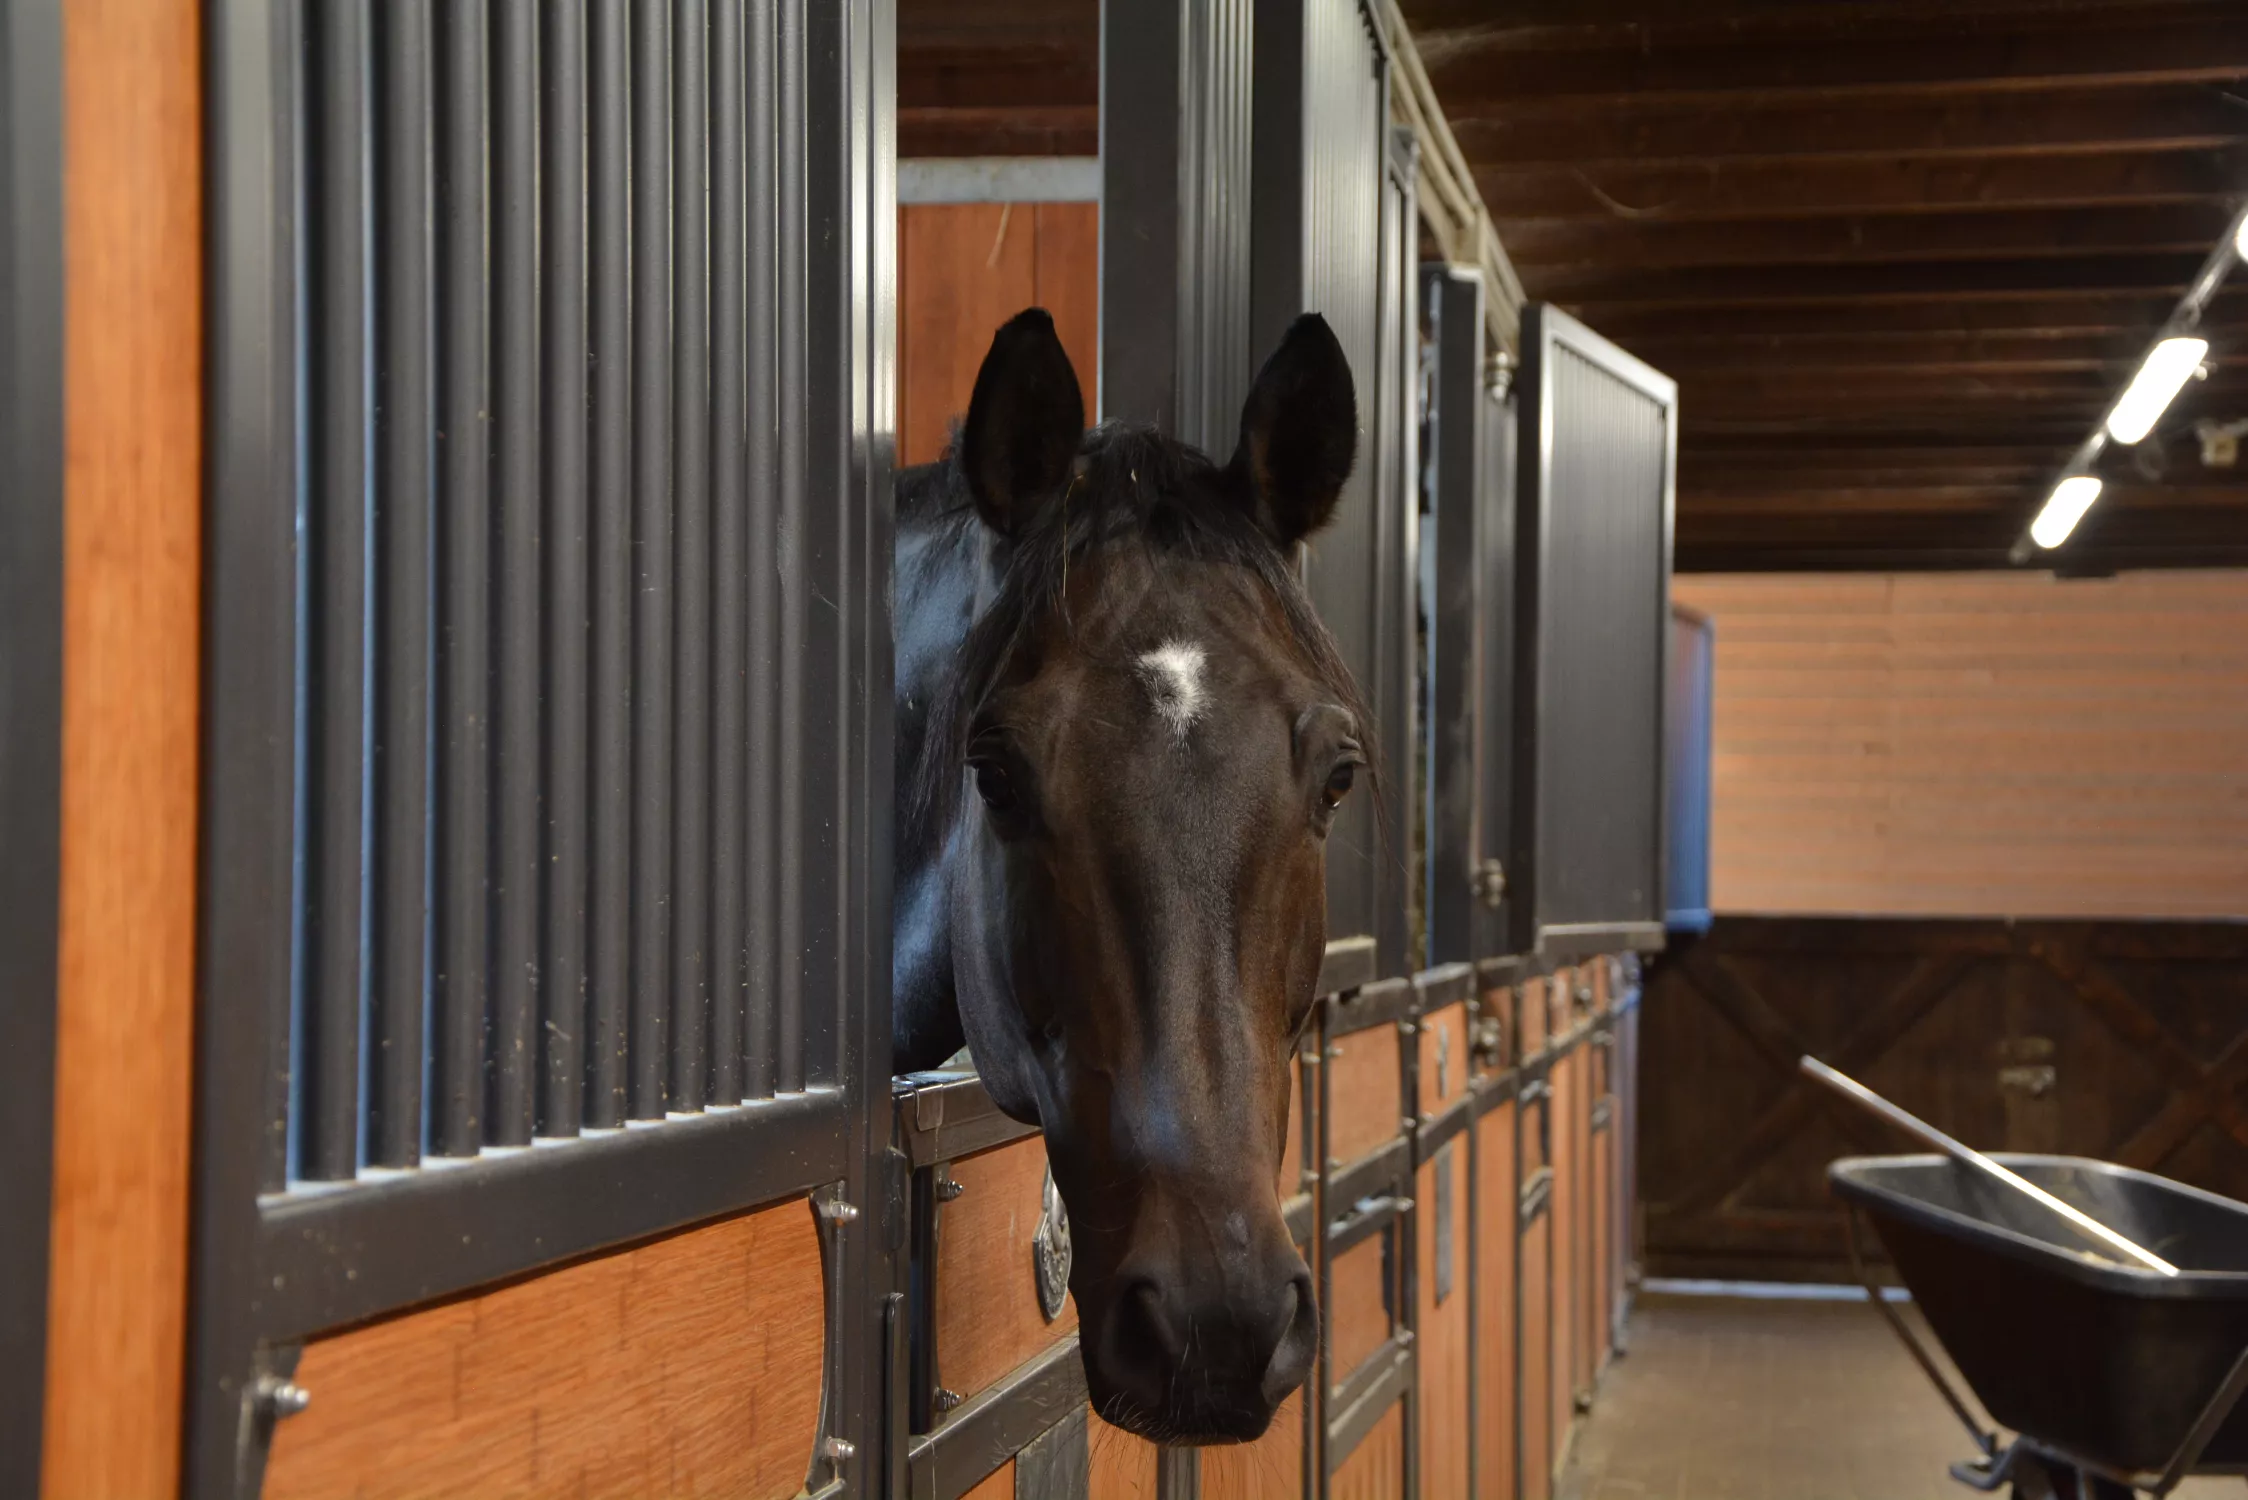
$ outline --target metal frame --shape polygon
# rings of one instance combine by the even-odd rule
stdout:
[[[285,1135],[292,977],[297,689],[299,360],[308,343],[297,287],[304,261],[303,8],[296,0],[218,0],[206,16],[208,440],[204,753],[194,1205],[185,1494],[202,1498],[253,1493],[275,1410],[257,1384],[305,1336],[709,1218],[812,1191],[820,1216],[828,1311],[820,1450],[806,1484],[814,1493],[869,1494],[883,1487],[885,1366],[898,1329],[885,1244],[904,1229],[887,1170],[890,701],[889,585],[894,350],[894,19],[889,0],[780,6],[780,57],[802,126],[782,152],[803,196],[803,256],[803,298],[774,312],[800,329],[802,418],[784,433],[781,461],[805,493],[846,497],[806,511],[802,562],[843,598],[828,637],[805,641],[799,672],[810,717],[828,719],[837,753],[799,767],[804,804],[820,810],[822,874],[797,930],[779,936],[804,956],[812,1007],[777,1006],[782,1039],[809,1060],[801,1080],[784,1059],[775,1098],[482,1155],[465,1164],[323,1187],[289,1183]]]
[[[962,157],[905,159],[897,162],[899,206],[932,204],[1098,202],[1101,190],[1101,159],[1097,157]]]
[[[1250,109],[1252,0],[1109,0],[1101,6],[1100,167],[1100,327],[1097,408],[1102,418],[1149,424],[1222,460],[1232,452],[1250,379]]]
[[[1668,581],[1671,569],[1677,462],[1677,383],[1556,308],[1536,302],[1524,310],[1520,389],[1530,394],[1535,431],[1518,435],[1517,533],[1520,559],[1517,569],[1515,758],[1509,882],[1513,889],[1513,946],[1553,964],[1625,948],[1656,950],[1663,944],[1663,873],[1667,865],[1667,799],[1664,786],[1665,720],[1659,694],[1667,680],[1669,649]],[[1657,567],[1664,595],[1655,613],[1654,680],[1657,694],[1649,748],[1653,795],[1648,910],[1561,925],[1545,919],[1546,841],[1567,811],[1549,807],[1540,750],[1551,736],[1546,701],[1548,684],[1547,599],[1561,581],[1550,577],[1549,524],[1556,419],[1547,376],[1561,347],[1662,407],[1664,430]]]
[[[10,1351],[0,1378],[0,1492],[33,1496],[40,1488],[45,1391],[53,1145],[61,824],[64,530],[64,71],[61,0],[13,0],[0,9],[0,473],[8,477],[0,508],[0,849],[0,1014],[0,1281],[0,1347]]]

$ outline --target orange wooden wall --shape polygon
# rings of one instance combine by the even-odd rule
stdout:
[[[193,997],[201,484],[201,13],[183,0],[75,0],[64,8],[66,350],[63,743],[53,1198],[42,1488],[49,1500],[170,1494],[176,1485],[185,1335]]]
[[[2069,582],[2034,573],[1819,576],[1679,576],[1673,594],[1715,619],[1712,907],[1721,912],[2032,917],[2248,917],[2248,571],[2147,573]]]
[[[1043,306],[1053,315],[1060,338],[1075,367],[1090,421],[1096,405],[1098,317],[1098,207],[1091,202],[1024,204],[925,204],[900,207],[898,260],[898,423],[900,464],[926,463],[939,457],[949,439],[951,425],[966,409],[978,370],[998,326],[1026,307]]]

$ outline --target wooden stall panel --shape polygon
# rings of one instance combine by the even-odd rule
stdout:
[[[1547,1392],[1552,1408],[1551,1431],[1557,1445],[1569,1427],[1577,1370],[1576,1299],[1581,1283],[1576,1214],[1579,1206],[1578,1173],[1580,1166],[1573,1127],[1578,1101],[1575,1070],[1579,1055],[1573,1052],[1555,1059],[1549,1078],[1552,1090],[1548,1121],[1552,1159],[1551,1199],[1548,1214],[1552,1225],[1550,1275],[1550,1383]]]
[[[1476,1126],[1475,1165],[1477,1177],[1475,1278],[1477,1326],[1473,1349],[1478,1440],[1477,1500],[1513,1500],[1515,1492],[1515,1354],[1518,1194],[1514,1160],[1516,1106],[1508,1101],[1494,1106]]]
[[[1016,1493],[1016,1466],[1011,1458],[968,1491],[962,1500],[1018,1500]]]
[[[1087,203],[1017,204],[912,204],[899,208],[897,414],[901,464],[935,461],[948,443],[951,423],[965,412],[977,372],[999,325],[1028,306],[1043,306],[1055,317],[1056,330],[1076,371],[1089,416],[1092,412],[1097,366],[1098,300],[1097,204]]]
[[[1299,1055],[1290,1063],[1290,1106],[1277,1191],[1284,1202],[1304,1189],[1303,1175],[1304,1159],[1303,1143],[1307,1129],[1315,1125],[1312,1113],[1315,1092],[1308,1084],[1308,1073]]]
[[[1550,1208],[1530,1225],[1520,1242],[1520,1355],[1517,1371],[1521,1452],[1522,1500],[1545,1500],[1551,1491],[1554,1450],[1550,1394],[1553,1383],[1553,1333],[1550,1229],[1552,1220]]]
[[[313,1395],[309,1409],[277,1426],[262,1493],[269,1500],[421,1500],[441,1495],[599,1500],[603,1497],[786,1497],[800,1491],[816,1439],[824,1348],[824,1293],[817,1232],[805,1201],[799,1199],[308,1344],[295,1377]]]
[[[1392,1405],[1343,1462],[1333,1476],[1331,1491],[1333,1500],[1404,1500],[1403,1479],[1403,1426],[1401,1405]],[[1423,1493],[1432,1497],[1443,1492],[1424,1487]]]
[[[1517,1027],[1512,1054],[1517,1060],[1530,1057],[1543,1048],[1549,1034],[1550,1008],[1549,990],[1552,986],[1547,978],[1540,976],[1525,980],[1515,988],[1514,1009]]]
[[[1107,1423],[1088,1411],[1089,1488],[1087,1500],[1158,1500],[1158,1449],[1154,1444]]]
[[[1619,1289],[1616,1271],[1615,1126],[1612,1100],[1607,1124],[1593,1135],[1592,1228],[1593,1249],[1591,1261],[1594,1296],[1592,1333],[1596,1375],[1612,1351],[1614,1314]]]
[[[1463,1137],[1454,1140],[1418,1169],[1416,1195],[1417,1241],[1417,1340],[1421,1487],[1424,1495],[1466,1496],[1468,1487],[1469,1383],[1469,1262],[1467,1226],[1469,1154]],[[1439,1260],[1449,1266],[1448,1287],[1440,1286]]]
[[[1419,1024],[1419,1109],[1424,1117],[1436,1115],[1464,1096],[1469,1061],[1470,1037],[1467,1002],[1462,1001],[1423,1018]]]
[[[1400,1041],[1396,1027],[1378,1024],[1337,1038],[1328,1048],[1330,1122],[1328,1151],[1333,1162],[1347,1166],[1399,1135],[1402,1116],[1402,1083]]]
[[[1038,1302],[1033,1237],[1042,1216],[1046,1158],[1042,1137],[1031,1137],[950,1163],[949,1172],[962,1189],[958,1197],[938,1207],[935,1330],[939,1384],[963,1395],[974,1395],[1076,1328],[1075,1299],[1066,1296],[1059,1316],[1049,1323]]]
[[[1202,1449],[1200,1457],[1200,1500],[1301,1500],[1304,1492],[1302,1464],[1305,1435],[1303,1393],[1301,1389],[1282,1404],[1265,1436],[1252,1443]]]
[[[1328,1379],[1329,1388],[1340,1387],[1389,1337],[1392,1330],[1391,1306],[1385,1281],[1385,1232],[1362,1241],[1334,1259],[1330,1272],[1329,1339],[1330,1361]]]

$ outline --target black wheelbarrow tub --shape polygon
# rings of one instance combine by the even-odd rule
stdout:
[[[1828,1169],[1834,1190],[1869,1217],[1927,1322],[1992,1419],[2034,1440],[2117,1471],[2159,1472],[2248,1345],[2248,1206],[2144,1172],[2077,1157],[2007,1154],[1994,1159],[2180,1268],[2175,1278],[2096,1257],[2055,1216],[2006,1186],[1937,1154],[1843,1159]],[[2239,1404],[2204,1451],[2195,1472],[2248,1467],[2248,1402]]]

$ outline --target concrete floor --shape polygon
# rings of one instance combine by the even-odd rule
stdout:
[[[1973,1454],[1968,1436],[1878,1314],[1861,1302],[1815,1302],[1642,1295],[1629,1323],[1629,1352],[1607,1372],[1593,1412],[1579,1435],[1557,1500],[1955,1500],[1974,1494],[1948,1478],[1948,1464]],[[2240,1500],[2239,1479],[2190,1481],[2173,1493],[2180,1500]]]

